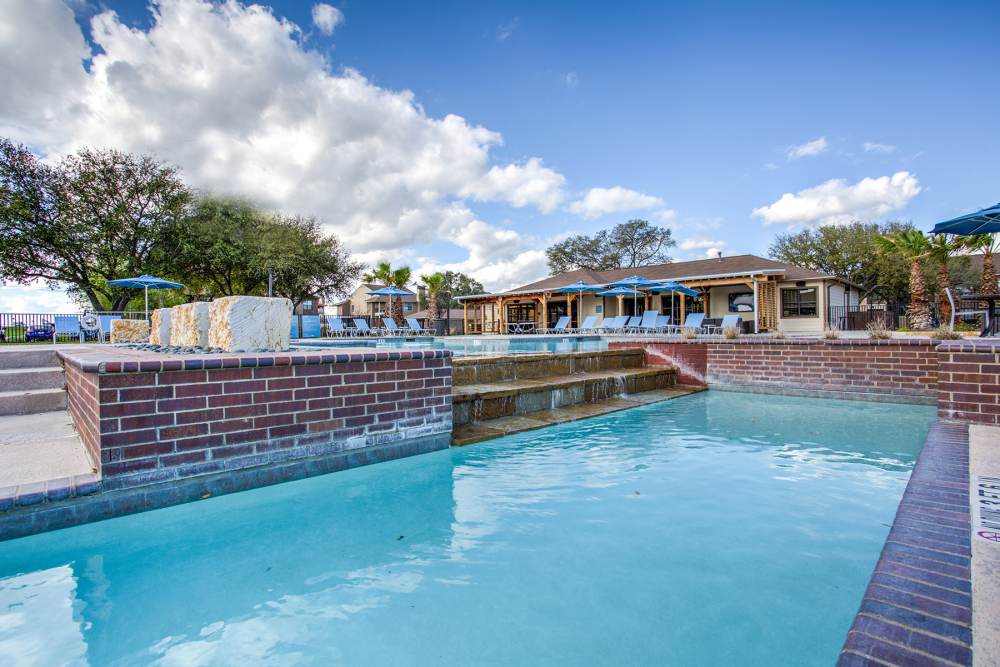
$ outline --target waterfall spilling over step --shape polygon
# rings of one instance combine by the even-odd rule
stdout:
[[[642,349],[625,349],[583,352],[524,354],[476,358],[455,358],[454,363],[453,409],[454,419],[453,444],[467,444],[509,433],[604,413],[690,393],[694,388],[676,386],[676,370],[670,366],[646,366]]]

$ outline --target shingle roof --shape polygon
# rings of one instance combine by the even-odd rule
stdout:
[[[746,254],[709,259],[667,263],[635,268],[617,269],[605,271],[592,271],[585,269],[580,269],[550,276],[538,281],[508,290],[507,292],[537,291],[562,287],[581,280],[593,284],[605,284],[636,274],[654,280],[683,280],[716,275],[735,274],[748,274],[753,272],[782,270],[786,279],[797,280],[829,278],[833,276],[758,256]]]

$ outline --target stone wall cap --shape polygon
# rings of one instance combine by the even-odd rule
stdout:
[[[808,345],[847,346],[902,346],[933,347],[939,345],[941,341],[924,338],[896,338],[886,339],[852,338],[827,339],[816,337],[800,337],[774,338],[764,334],[748,334],[730,340],[720,335],[702,336],[692,339],[680,337],[609,337],[609,343],[614,344],[636,343],[651,344],[702,344],[725,345]]]
[[[231,353],[181,355],[164,354],[105,345],[90,345],[64,349],[58,349],[57,353],[64,363],[85,372],[101,374],[256,367],[308,365],[312,364],[368,362],[449,358],[453,355],[450,350],[437,349],[387,350],[348,348],[324,348],[320,350],[308,350],[294,349],[288,352],[235,354]]]

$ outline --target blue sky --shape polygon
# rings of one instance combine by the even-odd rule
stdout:
[[[300,98],[253,109],[256,91],[237,114],[256,130],[240,136],[209,119],[221,103],[213,96],[175,128],[142,101],[160,91],[147,86],[127,96],[136,125],[90,123],[58,132],[0,105],[0,128],[51,156],[94,142],[153,152],[179,165],[197,186],[257,195],[267,204],[318,215],[367,261],[383,257],[424,270],[446,267],[467,270],[497,288],[545,274],[544,259],[536,250],[567,233],[595,231],[635,216],[671,226],[682,247],[675,249],[677,259],[698,258],[711,251],[764,253],[776,233],[855,218],[912,220],[920,227],[1000,200],[999,43],[983,38],[981,28],[996,21],[996,3],[686,3],[380,2],[331,2],[325,27],[312,2],[270,2],[271,20],[240,5],[210,9],[218,23],[196,20],[190,38],[221,45],[213,52],[171,70],[185,32],[155,17],[144,2],[72,3],[73,17],[92,53],[182,79],[218,61],[227,47],[235,60],[296,58],[302,53],[322,57],[331,81],[341,81],[347,67],[365,78],[365,94],[393,98],[364,103],[398,105],[403,90],[432,124],[453,113],[465,120],[458,134],[482,126],[503,139],[444,139],[446,152],[480,149],[461,178],[406,173],[406,194],[353,175],[382,165],[379,153],[414,146],[400,161],[437,152],[436,139],[417,145],[422,126],[389,115],[357,131],[372,158],[367,168],[341,160],[299,173],[297,162],[278,175],[289,182],[273,196],[249,176],[231,184],[212,170],[213,159],[245,149],[246,136],[261,136],[262,119],[278,107],[289,125],[301,124],[300,139],[322,123],[354,123],[380,109],[338,117],[345,106],[334,94],[316,116],[296,115],[312,105],[306,85]],[[224,40],[259,26],[262,35],[283,19],[299,27],[288,39],[296,54],[272,40],[241,54],[241,42]],[[53,17],[39,37],[44,45],[73,42],[72,30]],[[96,75],[63,87],[95,106]],[[189,9],[179,0],[168,0],[156,10],[181,24]],[[135,50],[123,29],[149,37],[156,49]],[[48,49],[37,57],[79,60],[78,49]],[[484,182],[485,169],[511,166],[510,180]],[[345,144],[331,138],[316,159],[343,152]],[[222,70],[208,85],[239,88]],[[320,193],[333,181],[337,196],[325,201]],[[94,37],[94,18],[113,28]],[[283,63],[271,76],[294,81]],[[27,74],[12,86],[36,87]],[[245,152],[237,167],[261,157]],[[158,21],[162,22],[160,40],[150,37]],[[27,89],[26,95],[68,95]],[[580,205],[595,187],[593,206]],[[379,201],[355,196],[370,189]],[[0,302],[16,293],[0,287]],[[183,145],[201,131],[205,139]],[[336,208],[350,199],[352,210]]]

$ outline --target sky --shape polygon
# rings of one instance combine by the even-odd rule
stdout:
[[[1000,42],[982,38],[982,26],[994,24],[1000,9],[995,2],[684,3],[482,2],[277,2],[0,0],[0,132],[53,161],[85,145],[148,153],[179,167],[186,182],[199,190],[240,194],[272,209],[315,216],[362,260],[409,264],[418,274],[445,269],[466,271],[494,290],[546,276],[544,248],[574,233],[591,233],[637,217],[671,228],[678,244],[670,253],[678,260],[725,254],[765,253],[776,234],[855,220],[908,220],[927,231],[935,222],[1000,201]],[[72,310],[64,294],[41,285],[0,285],[0,311]]]

